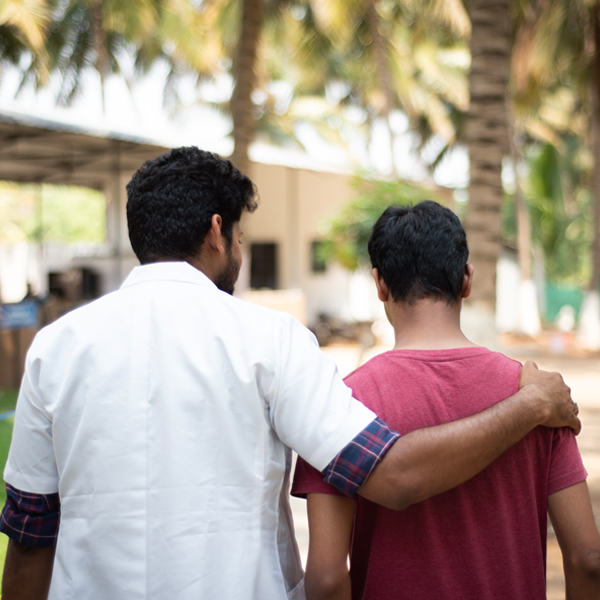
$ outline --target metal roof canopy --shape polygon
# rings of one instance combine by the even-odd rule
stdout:
[[[0,180],[28,183],[48,183],[84,186],[103,191],[118,172],[132,173],[147,160],[163,154],[169,149],[146,140],[113,132],[98,131],[4,111],[0,111]]]

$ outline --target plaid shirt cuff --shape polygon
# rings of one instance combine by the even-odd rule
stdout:
[[[60,502],[58,493],[50,494],[36,494],[21,491],[6,483],[7,500],[0,516],[0,531],[12,539],[28,547],[36,547],[40,548],[56,546],[60,520]]]
[[[401,435],[391,431],[387,425],[377,417],[345,447],[327,466],[323,472],[325,482],[329,484],[348,497],[354,497],[358,489],[364,482],[389,449]]]

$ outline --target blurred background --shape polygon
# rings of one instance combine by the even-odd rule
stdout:
[[[453,209],[464,222],[475,272],[473,292],[463,311],[463,329],[472,340],[520,358],[533,357],[579,381],[592,433],[600,407],[594,393],[600,382],[600,3],[595,0],[50,0],[0,0],[0,405],[0,430],[10,442],[11,418],[26,351],[37,330],[71,309],[117,288],[137,263],[127,238],[125,185],[142,162],[180,145],[195,145],[230,158],[259,187],[260,209],[242,220],[244,263],[236,295],[293,314],[314,331],[321,345],[334,356],[344,373],[394,343],[370,277],[366,241],[374,222],[388,204],[433,199]],[[589,438],[589,463],[597,464],[598,448]]]

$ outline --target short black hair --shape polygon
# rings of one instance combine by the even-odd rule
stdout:
[[[368,243],[368,249],[373,268],[377,268],[388,288],[394,301],[411,303],[424,298],[444,299],[449,305],[459,301],[462,296],[463,281],[469,252],[465,232],[459,219],[452,211],[435,202],[427,200],[414,205],[388,207],[375,224]]]
[[[244,175],[228,161],[215,154],[201,150],[196,147],[182,147],[171,150],[155,159],[146,161],[133,176],[127,187],[127,217],[130,241],[136,255],[142,264],[156,262],[160,260],[185,260],[196,256],[210,228],[212,216],[217,213],[222,219],[222,232],[230,244],[233,226],[240,219],[243,211],[253,212],[257,207],[255,186],[248,177]]]

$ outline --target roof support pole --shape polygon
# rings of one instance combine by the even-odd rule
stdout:
[[[117,289],[122,284],[122,245],[121,241],[122,223],[122,199],[121,180],[120,157],[121,152],[120,147],[120,142],[115,139],[113,149],[112,194],[112,198],[114,226],[114,270],[115,284],[114,289]]]
[[[291,289],[300,289],[302,277],[302,258],[301,254],[302,250],[301,229],[302,227],[300,209],[299,186],[299,169],[286,168],[288,212],[288,251],[289,277],[287,283],[284,283],[284,287]]]

